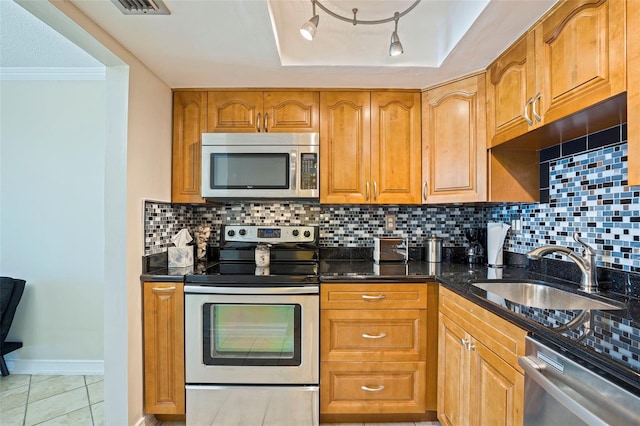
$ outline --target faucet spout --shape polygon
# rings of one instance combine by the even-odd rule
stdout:
[[[557,253],[565,256],[577,265],[581,272],[581,285],[580,290],[587,293],[599,293],[598,287],[596,261],[595,262],[596,253],[594,249],[583,241],[579,236],[577,232],[573,236],[576,242],[583,246],[583,254],[580,255],[571,249],[566,247],[549,245],[536,248],[527,253],[528,258],[534,260],[539,260],[544,256],[551,253]]]

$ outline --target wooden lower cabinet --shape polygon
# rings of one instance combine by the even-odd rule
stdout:
[[[470,312],[468,304],[474,304],[445,289],[440,289],[441,305],[439,318],[438,419],[442,425],[521,425],[523,421],[524,387],[524,373],[517,364],[517,358],[524,350],[524,338],[527,333],[476,305]],[[509,356],[500,357],[497,353],[510,352]],[[457,301],[461,302],[461,306],[454,306]],[[446,304],[443,310],[443,296]]]
[[[437,340],[437,283],[402,283],[392,284],[370,283],[323,283],[321,287],[321,355],[320,408],[321,420],[335,422],[348,421],[389,421],[396,418],[405,421],[426,419],[429,414],[435,415]]]
[[[146,414],[185,415],[185,378],[184,355],[184,295],[182,283],[144,282],[143,287],[144,373],[144,406]]]

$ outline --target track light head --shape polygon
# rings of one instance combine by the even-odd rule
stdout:
[[[319,15],[314,15],[310,20],[304,23],[300,29],[300,34],[307,40],[312,40],[316,32],[319,21]]]
[[[399,17],[399,13],[395,12],[394,16],[395,26],[394,30],[391,36],[391,40],[389,50],[389,55],[393,57],[394,56],[402,55],[404,51],[397,32],[398,26]]]
[[[403,47],[399,39],[398,35],[396,31],[394,31],[391,36],[391,41],[389,49],[389,55],[392,56],[397,56],[403,54]]]

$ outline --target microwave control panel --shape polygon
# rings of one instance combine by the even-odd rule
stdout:
[[[301,181],[300,185],[302,190],[314,190],[318,188],[318,153],[301,153]]]

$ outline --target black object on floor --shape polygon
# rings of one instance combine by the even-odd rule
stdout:
[[[22,347],[23,342],[4,342],[8,334],[18,305],[24,291],[26,281],[24,280],[7,277],[0,277],[0,371],[2,376],[8,376],[9,372],[4,359],[4,355]]]

